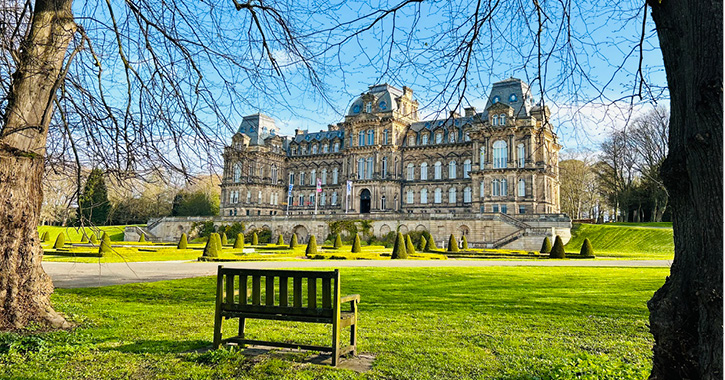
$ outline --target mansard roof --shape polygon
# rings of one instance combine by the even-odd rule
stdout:
[[[339,130],[337,131],[322,131],[318,132],[297,134],[294,138],[293,141],[297,143],[300,143],[304,141],[310,142],[315,141],[321,141],[325,139],[330,140],[337,138],[344,139],[344,131]]]
[[[450,128],[452,125],[456,128],[462,128],[464,125],[472,123],[474,120],[474,116],[467,116],[463,117],[459,117],[443,119],[427,120],[412,123],[409,129],[418,132],[425,130],[434,130],[441,127]]]
[[[500,102],[513,108],[515,117],[528,117],[533,106],[534,106],[529,85],[519,79],[513,77],[508,79],[494,83],[488,98],[483,117],[488,119],[488,109],[494,104]]]
[[[397,109],[397,103],[396,99],[403,95],[403,91],[386,83],[377,85],[369,86],[368,92],[362,94],[354,100],[350,106],[347,114],[348,116],[357,115],[364,111],[364,107],[363,106],[365,101],[371,101],[374,105],[374,107],[380,111],[392,111]]]

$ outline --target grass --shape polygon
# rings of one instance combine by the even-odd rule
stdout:
[[[663,223],[654,223],[658,226],[649,226],[653,223],[635,224],[612,224],[599,225],[595,224],[576,224],[572,230],[572,238],[565,247],[567,254],[578,254],[584,239],[589,238],[595,251],[595,255],[600,258],[641,259],[666,259],[673,260],[674,254],[673,229],[658,225]]]
[[[342,294],[361,293],[359,336],[359,350],[376,356],[372,371],[360,374],[350,371],[300,362],[306,354],[293,354],[286,360],[271,357],[249,358],[229,350],[201,353],[193,351],[211,346],[215,279],[211,277],[85,289],[58,289],[53,296],[54,306],[80,325],[73,331],[25,335],[0,334],[0,377],[22,379],[231,379],[504,379],[508,380],[559,379],[646,379],[650,367],[652,339],[648,331],[646,302],[666,278],[668,268],[485,267],[481,268],[342,268]],[[329,344],[329,326],[252,320],[248,322],[249,337],[315,344]],[[227,321],[224,331],[234,331],[234,321]]]
[[[80,227],[69,227],[47,226],[39,226],[38,231],[41,236],[45,231],[49,232],[51,242],[55,241],[58,234],[65,233],[67,241],[78,242],[82,239],[82,233]],[[99,231],[106,232],[112,241],[122,241],[124,237],[124,233],[125,225],[121,225],[119,226],[113,226],[85,227],[86,234],[89,236],[93,233]]]

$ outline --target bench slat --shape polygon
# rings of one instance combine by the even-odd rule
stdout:
[[[332,305],[331,284],[331,279],[326,278],[322,280],[322,307],[325,309],[331,309]]]
[[[259,309],[263,312],[245,311],[222,311],[222,316],[231,318],[238,317],[253,319],[260,319],[273,320],[292,321],[322,323],[331,324],[333,318],[326,315],[304,315],[283,313],[275,314],[269,313],[267,309]],[[309,310],[314,311],[323,309],[301,309],[304,310]]]
[[[300,277],[294,277],[293,282],[293,304],[295,308],[301,308],[302,306],[302,278]]]
[[[316,308],[317,294],[317,282],[315,278],[309,278],[308,281],[308,308]]]
[[[288,305],[288,278],[286,277],[279,277],[279,296],[280,302],[279,302],[281,307],[287,307]]]
[[[234,277],[236,277],[232,274],[227,274],[226,277],[226,303],[229,304],[233,304],[234,302]]]
[[[274,288],[274,277],[272,276],[266,276],[265,281],[265,297],[266,305],[271,306],[275,305],[274,304],[274,297],[275,293]]]
[[[240,275],[239,278],[239,289],[240,302],[238,302],[242,305],[246,305],[248,302],[248,293],[247,278],[249,278],[245,275]]]
[[[259,275],[256,275],[252,276],[252,304],[255,305],[260,305],[261,303],[261,278]]]
[[[312,277],[317,278],[335,278],[334,272],[328,271],[309,271],[287,270],[254,269],[229,268],[223,267],[220,273],[226,274],[230,274],[252,276],[258,275],[261,276],[268,276],[281,277],[281,276],[297,278],[308,278]]]

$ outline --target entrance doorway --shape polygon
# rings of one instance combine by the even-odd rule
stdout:
[[[369,190],[364,188],[360,195],[360,213],[370,213],[371,205],[371,194]]]

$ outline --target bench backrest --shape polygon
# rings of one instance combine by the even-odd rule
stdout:
[[[217,284],[217,302],[220,306],[222,312],[237,312],[261,314],[280,314],[293,316],[326,317],[332,318],[334,314],[334,308],[339,305],[340,295],[340,279],[339,270],[328,271],[270,270],[225,268],[220,265],[218,269]]]

